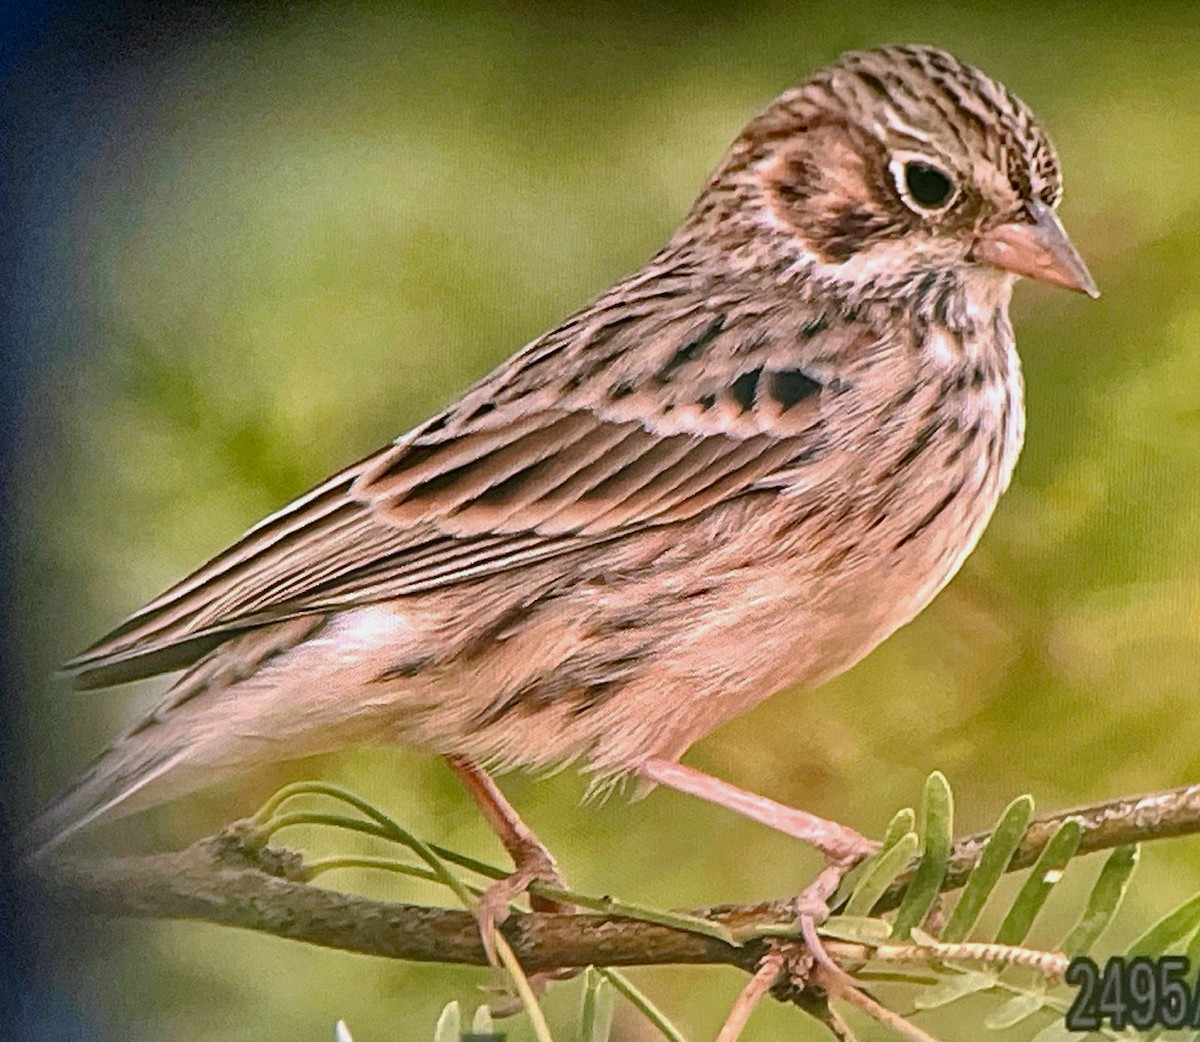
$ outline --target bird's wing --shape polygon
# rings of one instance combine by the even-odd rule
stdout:
[[[281,619],[407,595],[516,569],[646,528],[680,521],[750,490],[775,485],[823,452],[824,359],[844,354],[852,334],[813,314],[782,322],[766,308],[721,303],[719,297],[663,309],[637,297],[635,289],[606,308],[606,297],[526,348],[431,421],[323,483],[264,521],[64,667],[81,687],[105,686],[185,666],[236,632]]]

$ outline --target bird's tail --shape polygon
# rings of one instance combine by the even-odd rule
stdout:
[[[288,703],[288,692],[258,678],[261,667],[310,636],[322,619],[305,617],[262,627],[226,640],[220,650],[198,661],[173,684],[160,704],[92,763],[83,775],[38,815],[23,837],[22,848],[30,857],[48,852],[99,819],[124,816],[199,790],[237,771],[239,765],[258,758],[286,758],[280,754],[303,755],[314,736],[304,733],[303,714],[280,714],[278,705]],[[278,743],[265,743],[253,736],[260,732],[285,731]],[[267,716],[271,723],[253,722],[256,712]],[[288,733],[288,722],[298,725]]]
[[[98,757],[85,772],[41,812],[19,838],[20,849],[28,858],[35,859],[48,853],[80,831],[103,817],[117,818],[163,801],[166,797],[159,792],[149,793],[146,789],[156,789],[153,783],[178,765],[189,754],[186,746],[166,746],[162,743],[139,740],[139,734],[131,733]]]

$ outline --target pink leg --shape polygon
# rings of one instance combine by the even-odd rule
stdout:
[[[729,783],[669,760],[651,759],[633,769],[640,777],[698,797],[744,815],[771,828],[804,841],[819,851],[831,862],[843,863],[859,859],[875,850],[877,845],[852,829],[739,788]]]
[[[481,935],[490,960],[495,963],[494,935],[497,927],[508,916],[510,903],[536,881],[560,887],[565,885],[553,858],[537,836],[523,821],[488,774],[469,760],[460,756],[446,756],[447,763],[462,782],[513,861],[514,873],[487,888],[481,899],[478,911]],[[530,902],[535,911],[572,912],[572,906],[530,895]]]

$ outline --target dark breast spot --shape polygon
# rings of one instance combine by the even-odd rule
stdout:
[[[436,664],[436,656],[424,656],[414,658],[410,660],[403,660],[389,666],[374,677],[374,683],[385,683],[396,680],[415,678]]]
[[[625,684],[621,681],[600,681],[580,687],[571,692],[571,702],[569,713],[574,719],[584,716],[610,700],[624,688]]]
[[[733,383],[731,387],[731,393],[744,412],[753,408],[757,390],[758,383],[762,373],[762,366],[740,375]]]
[[[912,464],[930,445],[942,426],[940,419],[934,419],[918,431],[907,448],[883,474],[884,479],[890,479],[895,477]]]
[[[555,694],[555,686],[552,680],[540,677],[529,681],[517,688],[502,692],[492,699],[490,703],[474,715],[471,722],[476,726],[487,726],[496,724],[516,714],[531,715],[552,705]]]
[[[902,409],[912,402],[921,388],[921,384],[913,382],[901,390],[893,399],[889,411],[896,412]]]
[[[941,325],[949,329],[950,325],[949,313],[953,297],[951,289],[944,287],[935,297],[933,312],[935,320]]]
[[[804,399],[818,393],[823,386],[800,369],[789,369],[770,373],[768,379],[768,393],[781,407],[781,411],[785,411]]]

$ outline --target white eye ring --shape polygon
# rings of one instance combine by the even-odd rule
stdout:
[[[898,192],[905,204],[913,211],[923,215],[940,214],[949,209],[959,197],[960,191],[953,177],[938,163],[927,156],[917,153],[899,153],[892,158],[889,169]]]

